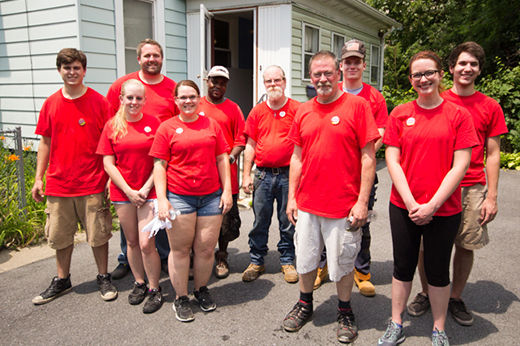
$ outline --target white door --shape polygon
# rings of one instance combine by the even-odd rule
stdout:
[[[201,93],[204,97],[207,93],[207,84],[203,82],[207,76],[209,70],[211,66],[211,18],[213,15],[207,10],[203,3],[200,4],[199,32],[201,33],[200,38],[200,75],[199,73],[200,79]]]

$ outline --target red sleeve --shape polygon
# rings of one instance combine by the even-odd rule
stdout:
[[[114,155],[114,151],[112,145],[112,143],[110,137],[112,136],[111,125],[109,122],[107,122],[100,137],[97,148],[96,153],[96,154],[101,155]]]
[[[233,128],[234,134],[233,133],[234,142],[233,146],[245,146],[245,136],[244,134],[245,122],[243,114],[239,106],[237,104],[236,108],[234,126],[234,130]]]
[[[360,148],[364,147],[370,142],[379,139],[380,137],[377,126],[371,111],[369,103],[366,101],[364,99],[362,104],[358,105],[358,109],[359,115],[356,117],[357,121],[357,134],[358,140],[360,144]]]
[[[217,123],[212,121],[213,126],[216,136],[215,156],[217,156],[228,152],[229,148],[229,146],[226,141],[224,134],[221,128]]]
[[[121,84],[117,79],[110,87],[107,93],[106,98],[109,104],[110,108],[109,107],[110,116],[113,116],[118,110],[120,106],[121,102],[120,100]]]
[[[456,138],[454,146],[454,150],[464,149],[476,146],[480,143],[479,142],[474,126],[471,115],[467,110],[461,107],[458,107],[458,112],[459,110],[457,125]]]
[[[385,99],[381,96],[381,97],[378,103],[377,108],[374,114],[375,121],[378,128],[385,128],[387,120],[388,120],[388,112]]]
[[[383,139],[384,144],[396,147],[400,147],[400,141],[401,123],[398,117],[398,107],[392,113],[388,119],[386,126],[386,128]]]
[[[161,123],[156,133],[150,150],[149,155],[156,158],[166,160],[167,162],[170,161],[170,137],[169,131],[172,129],[167,125],[168,121],[165,122]]]
[[[36,129],[35,134],[47,137],[51,137],[52,135],[52,127],[48,110],[48,103],[50,102],[48,98],[44,103],[40,111]]]
[[[492,105],[491,105],[493,109],[490,115],[491,116],[490,123],[487,130],[486,138],[491,137],[498,136],[507,133],[508,131],[503,111],[500,105],[494,100],[492,100]]]
[[[257,116],[256,107],[250,111],[250,112],[246,121],[245,122],[245,127],[244,132],[245,136],[252,138],[255,142],[257,141],[258,137],[257,131],[258,127],[257,120]]]
[[[301,112],[300,114],[299,110],[295,116],[294,120],[288,135],[288,139],[298,146],[302,146],[300,132]],[[301,106],[300,109],[302,108]]]

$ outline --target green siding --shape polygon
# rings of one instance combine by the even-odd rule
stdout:
[[[366,58],[367,66],[363,76],[364,81],[369,83],[369,80],[370,44],[379,45],[379,38],[364,32],[350,28],[348,25],[336,22],[324,17],[320,16],[297,7],[293,5],[292,22],[292,82],[292,97],[300,101],[307,101],[305,90],[306,85],[311,84],[307,76],[304,80],[302,73],[302,32],[303,24],[309,24],[320,28],[320,50],[331,50],[332,33],[336,33],[345,36],[347,40],[354,38],[364,41],[367,48],[367,54]],[[345,18],[345,22],[348,22],[348,18]]]
[[[165,42],[166,56],[167,60],[165,64],[167,68],[165,74],[176,81],[182,80],[187,78],[187,47],[186,8],[185,1],[179,0],[165,0],[165,9],[164,13],[165,19]]]

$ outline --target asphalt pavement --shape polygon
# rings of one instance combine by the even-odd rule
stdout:
[[[168,279],[164,274],[160,280],[166,302],[159,311],[150,315],[143,315],[141,306],[129,306],[127,298],[132,286],[132,275],[114,282],[119,291],[118,299],[111,302],[102,301],[97,290],[95,264],[89,247],[86,243],[77,244],[73,254],[71,273],[73,288],[71,292],[45,305],[35,307],[30,300],[47,288],[55,272],[54,258],[48,258],[0,274],[0,294],[1,300],[0,345],[101,344],[109,345],[132,344],[218,345],[337,345],[335,330],[337,297],[334,284],[328,281],[314,293],[314,318],[297,333],[287,333],[281,329],[282,319],[298,299],[298,285],[284,282],[280,269],[276,244],[279,239],[275,217],[270,230],[269,253],[266,259],[266,273],[254,282],[248,283],[241,282],[241,273],[249,263],[247,236],[253,221],[252,211],[244,209],[241,213],[242,223],[240,238],[229,245],[231,275],[222,281],[212,277],[209,285],[210,291],[218,306],[216,312],[203,313],[191,296],[196,320],[190,323],[182,323],[176,320],[172,307],[174,292]],[[520,222],[518,203],[520,194],[520,171],[501,171],[499,190],[499,215],[489,226],[491,243],[483,249],[476,251],[474,268],[463,296],[468,307],[473,311],[475,319],[472,327],[461,327],[448,317],[446,329],[451,345],[520,345],[520,272],[519,268]],[[384,332],[391,310],[392,251],[388,215],[388,204],[391,184],[387,170],[382,164],[378,169],[379,181],[375,211],[376,216],[372,223],[372,273],[377,295],[372,298],[362,297],[354,287],[352,304],[359,328],[359,336],[354,345],[377,345],[377,340]],[[432,319],[430,312],[420,317],[409,317],[405,312],[404,323],[407,339],[403,345],[430,345]],[[115,233],[110,242],[109,270],[114,269],[119,248],[119,234]],[[412,292],[413,297],[420,289],[417,277]]]

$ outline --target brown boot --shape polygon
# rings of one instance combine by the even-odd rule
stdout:
[[[298,276],[297,272],[295,268],[292,264],[281,265],[281,271],[283,272],[285,281],[288,283],[294,283],[298,282]]]
[[[369,274],[363,274],[354,269],[354,281],[358,288],[360,293],[364,296],[368,297],[372,297],[376,295],[374,286],[370,281],[371,276],[369,272]]]
[[[316,278],[314,283],[313,288],[315,290],[317,289],[327,280],[328,276],[328,268],[326,263],[325,266],[322,268],[318,267],[317,272]]]
[[[222,279],[227,277],[229,274],[229,267],[227,261],[227,256],[228,256],[227,252],[223,251],[216,251],[215,255],[215,259],[216,263],[214,271],[216,278]]]
[[[256,280],[265,270],[265,269],[264,265],[258,265],[251,263],[249,265],[243,273],[242,276],[242,280],[245,282],[250,282]]]

